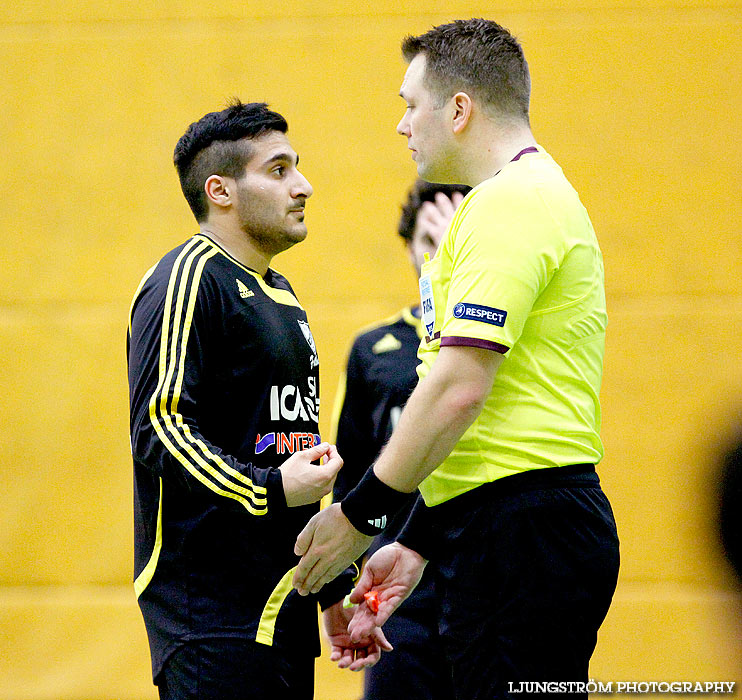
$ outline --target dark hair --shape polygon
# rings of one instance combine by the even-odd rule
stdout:
[[[248,140],[256,138],[270,131],[288,132],[288,125],[283,116],[268,109],[266,103],[243,103],[235,97],[223,111],[209,113],[190,125],[175,147],[174,163],[178,173],[183,193],[197,221],[204,221],[209,213],[204,186],[207,179],[213,175],[218,175],[235,178],[241,175],[252,154]]]
[[[469,92],[502,115],[528,120],[531,83],[528,66],[522,48],[516,38],[505,28],[490,20],[476,18],[468,20],[457,20],[448,24],[440,25],[419,36],[407,36],[402,43],[402,53],[408,63],[421,53],[426,57],[425,79],[430,89],[444,102],[460,90]]]
[[[466,195],[472,188],[466,185],[431,183],[418,179],[410,189],[407,200],[402,206],[402,211],[398,226],[398,233],[407,243],[412,239],[419,209],[426,202],[434,202],[436,194],[440,192],[450,198],[456,192]]]

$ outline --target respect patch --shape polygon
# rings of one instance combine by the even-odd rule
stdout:
[[[488,323],[496,326],[503,327],[507,316],[507,312],[499,309],[487,306],[460,302],[453,307],[453,317],[460,319],[464,319],[478,321]]]

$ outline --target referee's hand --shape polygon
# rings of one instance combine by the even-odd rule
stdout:
[[[353,618],[347,626],[351,642],[356,642],[369,636],[376,627],[381,627],[405,599],[410,595],[421,579],[427,560],[413,550],[396,541],[379,549],[369,558],[364,567],[362,575],[350,596],[350,602],[358,604]],[[372,590],[377,593],[378,609],[376,613],[371,610],[370,606],[364,603],[364,594]]]

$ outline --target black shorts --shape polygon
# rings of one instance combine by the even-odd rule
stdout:
[[[314,689],[314,656],[302,657],[242,638],[208,638],[187,643],[171,654],[157,680],[160,700],[312,700]]]
[[[436,564],[436,588],[441,602],[441,633],[452,668],[457,699],[461,700],[533,697],[520,682],[588,682],[588,663],[596,644],[597,632],[607,612],[615,590],[619,566],[619,545],[613,513],[592,465],[579,465],[521,473],[481,487],[434,508],[437,524],[442,526],[442,540]],[[587,697],[586,693],[564,696],[574,700]]]

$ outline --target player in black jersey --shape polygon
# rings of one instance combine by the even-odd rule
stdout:
[[[183,190],[201,231],[162,258],[144,277],[132,301],[128,339],[132,453],[134,459],[135,589],[149,637],[154,679],[162,698],[184,700],[271,698],[310,699],[313,695],[314,657],[319,653],[316,600],[334,612],[335,625],[346,623],[341,601],[352,585],[352,574],[342,576],[317,598],[302,598],[290,586],[297,559],[292,550],[297,535],[316,510],[319,499],[330,491],[342,462],[335,447],[322,442],[318,433],[319,381],[317,353],[307,318],[287,280],[269,267],[273,256],[305,238],[304,207],[313,189],[297,168],[298,158],[287,140],[285,119],[262,104],[235,103],[223,111],[211,113],[191,125],[176,147],[174,157]],[[347,644],[345,650],[359,668],[376,660],[385,641],[377,634],[358,646]]]
[[[338,502],[358,483],[389,438],[403,407],[417,383],[417,350],[422,333],[419,306],[405,308],[393,317],[374,325],[357,336],[350,351],[345,376],[340,385],[336,401],[337,445],[345,463],[335,482],[333,497]],[[452,700],[454,696],[450,669],[442,650],[437,628],[437,615],[432,574],[427,572],[415,590],[385,625],[384,631],[394,650],[365,672],[364,700]],[[466,186],[431,184],[418,179],[410,191],[399,221],[398,232],[406,243],[411,261],[419,277],[424,254],[433,256],[456,208],[470,188]],[[368,554],[395,540],[407,518],[416,494],[410,494],[410,502],[372,543]]]

